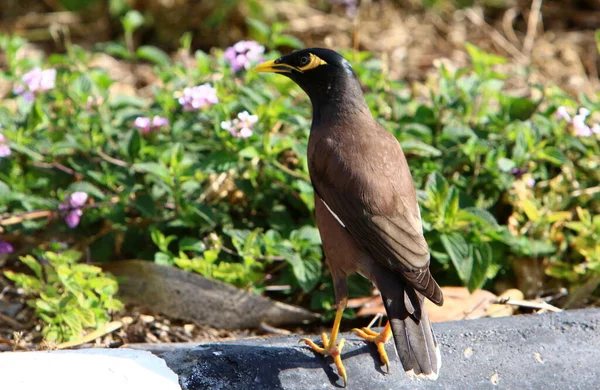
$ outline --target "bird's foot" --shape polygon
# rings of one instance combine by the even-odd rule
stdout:
[[[391,328],[388,324],[381,333],[376,332],[372,330],[368,327],[364,327],[360,329],[357,328],[353,329],[357,336],[358,336],[369,342],[371,342],[375,344],[377,348],[382,362],[386,367],[386,370],[389,374],[389,360],[387,354],[385,350],[385,343],[390,339],[392,335]]]
[[[332,356],[340,377],[342,377],[344,384],[345,388],[347,383],[347,378],[345,368],[341,359],[341,353],[345,343],[345,339],[341,338],[339,342],[336,346],[335,339],[330,341],[326,333],[322,333],[321,337],[323,342],[323,347],[320,347],[311,340],[307,338],[303,338],[298,342],[304,342],[308,346],[314,351],[325,356]]]

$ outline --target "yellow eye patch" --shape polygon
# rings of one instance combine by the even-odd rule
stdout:
[[[327,62],[326,62],[319,57],[311,53],[310,54],[310,61],[305,65],[301,67],[298,67],[298,70],[302,71],[306,71],[317,67],[321,65],[327,65]]]

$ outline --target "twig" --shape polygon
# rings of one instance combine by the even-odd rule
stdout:
[[[523,46],[523,50],[528,59],[530,59],[535,39],[537,33],[538,25],[540,18],[540,11],[543,0],[533,0],[531,7],[531,11],[529,15],[528,22],[527,31]]]
[[[556,312],[560,312],[563,310],[545,302],[525,301],[527,300],[498,299],[492,303],[499,304],[503,304],[515,306],[524,307],[541,310]]]
[[[42,218],[46,218],[52,215],[55,211],[41,210],[37,210],[28,212],[21,213],[9,214],[5,216],[0,217],[0,226],[7,226],[20,223],[26,220],[29,220]]]
[[[509,41],[516,47],[520,46],[520,42],[514,30],[513,25],[514,21],[518,14],[518,9],[514,7],[507,10],[504,15],[502,21],[503,29],[506,36]]]
[[[290,169],[276,160],[275,160],[271,162],[278,168],[288,174],[297,178],[299,178],[308,181],[310,180],[308,176],[299,172]]]
[[[368,326],[366,327],[370,329],[375,323],[378,320],[382,317],[382,315],[381,313],[377,313],[368,325]]]
[[[12,330],[23,330],[27,328],[28,327],[24,325],[12,318],[5,314],[1,312],[0,313],[0,321],[2,321],[6,323],[14,329]]]
[[[487,300],[485,299],[481,299],[480,302],[475,305],[471,307],[471,309],[465,312],[464,313],[463,319],[467,319],[470,314],[474,312],[474,311],[485,303],[486,303]]]
[[[114,158],[104,153],[102,150],[98,149],[96,152],[98,155],[100,157],[106,161],[115,165],[123,167],[129,168],[130,166],[127,162]]]
[[[599,192],[600,192],[600,186],[595,186],[597,187],[591,187],[574,191],[570,193],[572,197],[577,197],[583,195],[593,195]]]
[[[260,329],[268,333],[271,333],[281,335],[289,335],[292,333],[288,330],[274,327],[264,322],[261,322],[259,328],[260,326]]]
[[[0,336],[0,343],[3,344],[11,346],[13,349],[14,350],[18,349],[24,351],[29,351],[30,349],[26,347],[21,346],[20,344],[13,341]]]
[[[214,182],[210,184],[206,190],[201,194],[197,200],[197,201],[201,203],[202,202],[211,194],[217,191],[226,179],[227,177],[227,172],[224,172],[220,174],[219,175]]]
[[[524,54],[503,36],[486,22],[485,20],[472,9],[467,9],[465,14],[470,21],[475,25],[483,29],[492,39],[498,45],[520,62],[527,63],[528,59]]]

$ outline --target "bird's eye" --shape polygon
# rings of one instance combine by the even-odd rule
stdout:
[[[300,58],[300,63],[301,65],[305,65],[309,63],[310,62],[310,58],[308,56],[304,56]]]

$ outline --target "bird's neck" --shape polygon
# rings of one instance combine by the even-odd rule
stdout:
[[[326,85],[319,86],[318,90],[309,92],[313,109],[313,127],[334,124],[352,123],[361,118],[365,119],[365,114],[370,118],[371,114],[363,95],[359,82],[353,77],[342,77]]]

